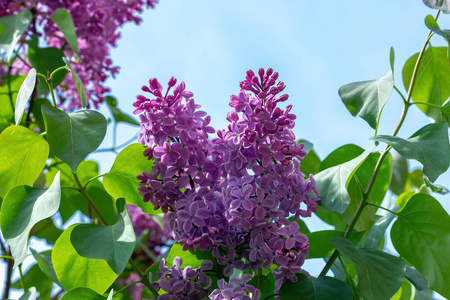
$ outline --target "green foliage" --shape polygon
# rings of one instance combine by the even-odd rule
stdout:
[[[366,248],[371,248],[378,249],[385,235],[387,228],[395,217],[396,216],[388,211],[385,216],[379,217],[371,228],[365,239],[364,246]],[[392,210],[393,212],[397,212],[400,206],[395,206]]]
[[[87,104],[87,98],[83,83],[79,77],[73,69],[69,61],[64,57],[62,57],[62,59],[71,72],[76,85],[76,88],[80,98],[81,104],[83,108],[86,108]]]
[[[91,111],[83,110],[68,114],[54,107],[45,105],[42,109],[49,144],[53,154],[69,165],[73,172],[76,172],[78,165],[85,159],[87,155],[96,150],[103,140],[106,133],[106,120],[103,115],[95,111]]]
[[[61,299],[62,300],[77,300],[81,299],[88,300],[103,300],[107,299],[108,300],[112,299],[113,294],[114,290],[111,290],[108,297],[105,297],[88,288],[79,287],[81,288],[76,288],[66,293]]]
[[[408,176],[408,164],[406,160],[403,156],[396,154],[395,154],[391,157],[393,157],[393,170],[389,188],[394,194],[399,195],[404,192],[407,178]]]
[[[121,111],[117,106],[117,99],[112,96],[107,96],[106,98],[105,96],[105,101],[112,115],[115,122],[117,123],[122,122],[127,123],[131,125],[134,125],[139,126],[139,123],[131,116]]]
[[[330,241],[331,238],[340,237],[344,237],[344,232],[335,230],[325,230],[321,231],[317,231],[306,234],[307,235],[310,246],[307,259],[318,258],[330,257],[335,249],[334,245]],[[357,245],[360,241],[364,234],[364,232],[352,232],[349,237],[349,239],[353,244]]]
[[[72,232],[76,225],[72,225],[64,231],[55,244],[52,253],[52,261],[55,272],[59,281],[65,290],[71,290],[80,287],[85,287],[91,289],[100,294],[103,294],[110,286],[118,276],[111,269],[106,261],[99,259],[95,259],[85,258],[79,255],[71,243],[70,237]]]
[[[351,262],[355,266],[358,273],[358,282],[357,291],[363,298],[368,300],[373,299],[375,300],[390,299],[401,286],[405,273],[405,262],[401,259],[384,252],[374,249],[358,249],[348,240],[344,238],[333,238],[331,241],[343,256]]]
[[[43,274],[43,273],[37,264],[34,264],[27,270],[23,277],[23,282],[26,290],[32,287],[35,287],[37,291],[40,295],[40,299],[50,299],[51,294],[53,286],[53,281]],[[18,279],[10,286],[15,289],[22,289],[21,282],[20,284],[20,279]]]
[[[433,182],[450,167],[450,148],[447,125],[441,124],[428,124],[419,130],[406,140],[398,137],[381,135],[374,138],[375,140],[384,142],[390,145],[400,154],[406,158],[418,160],[424,166],[423,173]]]
[[[413,267],[411,267],[407,265],[406,268],[405,277],[414,285],[416,289],[420,291],[424,290],[428,288],[428,282],[424,276]]]
[[[56,23],[59,29],[64,35],[65,39],[75,53],[79,56],[78,43],[73,20],[70,14],[67,10],[62,8],[57,8],[54,12],[51,20]]]
[[[17,186],[10,191],[5,198],[2,204],[2,213],[0,216],[0,223],[3,236],[10,246],[11,252],[14,259],[14,267],[18,266],[27,257],[28,243],[28,236],[31,229],[37,222],[46,218],[50,217],[57,212],[60,204],[60,187],[59,174],[57,174],[54,183],[50,186],[48,190],[33,188],[26,186]]]
[[[36,289],[35,287],[31,287],[18,299],[21,300],[36,300]]]
[[[21,86],[18,92],[16,100],[15,109],[15,122],[17,126],[20,122],[27,103],[33,92],[35,86],[36,80],[36,70],[32,68],[28,73],[28,74]]]
[[[186,266],[190,266],[193,268],[199,268],[203,260],[208,259],[215,261],[214,257],[212,255],[211,251],[201,251],[198,249],[194,252],[190,251],[192,250],[183,251],[181,244],[175,243],[171,248],[168,256],[166,260],[166,266],[170,268],[172,265],[175,257],[180,257],[183,261],[183,262],[180,268],[185,268]]]
[[[420,193],[415,195],[409,200],[404,209],[398,213],[398,218],[392,227],[391,232],[391,238],[394,246],[398,253],[414,266],[416,269],[426,277],[429,283],[429,287],[437,291],[445,297],[450,297],[450,252],[447,250],[450,249],[450,217],[438,201],[429,195]]]
[[[126,199],[127,203],[138,206],[145,212],[151,214],[160,213],[160,210],[157,211],[153,210],[153,205],[149,202],[146,203],[142,201],[142,196],[140,196],[138,191],[139,181],[135,176],[145,171],[150,172],[153,165],[153,160],[148,160],[148,158],[143,155],[145,148],[141,145],[136,143],[128,146],[118,154],[110,171],[104,176],[103,183],[106,190],[110,195],[116,198],[123,197]]]
[[[40,253],[36,252],[34,249],[30,248],[30,250],[38,265],[42,272],[49,278],[54,282],[60,286],[62,286],[61,285],[58,280],[56,274],[54,270],[52,261],[51,260],[51,256],[52,250],[48,250]]]
[[[14,117],[14,102],[17,96],[17,94],[21,86],[27,75],[19,76],[15,75],[10,77],[6,76],[2,78],[4,84],[0,88],[0,132],[13,123]]]
[[[281,299],[284,300],[292,299],[317,300],[342,299],[343,300],[347,299],[349,300],[353,299],[352,289],[347,284],[340,280],[329,277],[309,278],[308,276],[301,274],[297,274],[298,281],[295,283],[288,281],[281,287]]]
[[[22,126],[10,126],[0,134],[0,195],[3,199],[10,189],[19,185],[27,185],[32,186],[34,182],[38,177],[45,165],[46,160],[48,156],[49,146],[43,137]]]
[[[29,9],[25,8],[19,13],[14,15],[10,15],[0,18],[0,45],[6,52],[8,62],[10,61],[12,54],[17,43],[20,39],[22,35],[28,27],[32,19],[32,15]]]

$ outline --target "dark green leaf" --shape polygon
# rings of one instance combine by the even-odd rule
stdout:
[[[405,158],[418,160],[424,167],[423,173],[433,182],[450,167],[450,147],[448,135],[448,129],[446,125],[442,124],[428,124],[415,133],[409,138],[405,140],[398,137],[388,136],[377,136],[373,138],[378,141],[384,142],[390,145],[400,154]]]
[[[159,213],[160,210],[157,211],[153,210],[153,205],[149,202],[144,202],[142,196],[139,195],[138,186],[139,188],[139,180],[135,177],[145,171],[150,172],[153,165],[153,160],[148,160],[148,158],[143,155],[145,148],[140,144],[136,143],[128,146],[119,153],[115,160],[110,172],[104,176],[103,183],[106,190],[110,195],[116,198],[123,197],[126,199],[127,203],[138,206],[145,212],[151,214]]]
[[[394,246],[398,253],[408,261],[421,273],[428,279],[429,287],[433,289],[449,299],[450,295],[450,252],[447,250],[450,249],[450,217],[440,203],[430,195],[421,193],[413,196],[408,202],[403,210],[399,212],[398,217],[391,230],[391,238]]]
[[[450,97],[450,67],[447,60],[447,47],[441,47],[437,48],[430,46],[424,53],[417,71],[412,96],[413,101],[429,103],[435,105],[440,106]],[[409,90],[412,74],[419,54],[414,54],[405,64],[403,70],[403,80],[406,90]],[[437,108],[428,105],[418,104],[417,107],[433,120],[437,122],[446,122],[442,115],[441,111]]]
[[[447,0],[423,0],[424,4],[431,8],[441,10],[446,13],[450,13],[450,2]]]
[[[80,287],[69,291],[62,296],[61,300],[81,300],[79,299],[88,300],[100,300],[111,299],[106,297],[105,297],[90,289],[88,288]],[[111,290],[110,295],[114,294],[113,293],[113,290]]]
[[[26,293],[19,298],[19,300],[36,300],[36,288],[34,287],[30,287],[32,288],[28,289]]]
[[[19,185],[27,185],[32,186],[34,182],[38,177],[45,165],[48,156],[49,146],[43,137],[22,126],[10,126],[3,131],[0,135],[0,196],[4,198],[8,191],[12,188]]]
[[[30,41],[28,53],[28,58],[31,64],[37,71],[45,76],[49,76],[54,70],[65,65],[59,58],[64,55],[63,51],[60,49],[52,47],[46,48],[40,48],[38,45],[38,40],[37,36],[33,36],[32,40]],[[37,91],[39,95],[47,94],[49,90],[48,86],[44,79],[40,77],[38,77]],[[64,79],[66,74],[66,70],[62,70],[54,75],[52,79],[52,86],[55,87],[61,83]]]
[[[105,101],[107,104],[116,123],[122,122],[127,123],[133,125],[139,126],[139,122],[138,122],[131,116],[121,111],[117,106],[117,99],[111,96],[107,96],[106,98],[105,96]]]
[[[339,165],[331,167],[322,171],[314,176],[316,183],[316,188],[320,191],[321,205],[329,209],[338,213],[344,213],[350,202],[350,196],[347,190],[347,187],[353,175],[361,164],[374,148],[376,146],[372,145],[358,157]]]
[[[71,71],[74,81],[75,82],[77,91],[79,95],[82,107],[85,108],[87,105],[87,98],[85,90],[83,83],[79,77],[75,72],[72,67],[69,61],[64,57],[62,57],[63,60],[66,65]]]
[[[351,160],[362,154],[365,150],[354,144],[346,144],[336,149],[332,152],[321,162],[319,170],[320,171],[342,164]]]
[[[13,75],[8,78],[8,76],[5,76],[0,79],[3,81],[3,86],[0,86],[0,132],[10,125],[14,122],[14,101],[21,86],[27,75],[19,76]],[[11,96],[10,92],[9,87],[11,87]]]
[[[51,105],[50,101],[48,99],[44,98],[41,98],[37,99],[33,99],[33,101],[32,114],[37,125],[41,130],[44,130],[45,126],[43,116],[41,109],[42,106],[45,105]]]
[[[56,23],[59,29],[64,35],[64,37],[67,42],[75,53],[79,56],[79,52],[77,42],[77,38],[74,26],[73,20],[70,14],[67,10],[62,8],[57,8],[54,12],[51,20]]]
[[[269,273],[267,276],[261,275],[256,275],[247,283],[249,284],[255,286],[253,287],[258,287],[261,293],[261,298],[259,299],[264,299],[274,294],[275,286],[275,282],[274,278],[273,273]]]
[[[6,196],[2,204],[2,213],[0,217],[1,228],[3,236],[10,246],[11,252],[15,260],[14,267],[18,266],[27,257],[28,243],[28,236],[31,229],[36,223],[55,214],[58,210],[60,203],[60,199],[61,191],[60,187],[59,174],[57,174],[54,183],[48,190],[28,187],[29,186],[18,186],[12,189]]]
[[[201,264],[205,259],[211,259],[214,263],[215,259],[212,255],[211,251],[200,251],[198,248],[194,253],[190,250],[184,251],[181,244],[175,243],[171,248],[168,256],[166,260],[166,266],[170,268],[172,265],[175,257],[180,257],[183,261],[183,262],[180,268],[183,268],[187,266],[191,266],[193,268],[199,268]]]
[[[10,15],[0,18],[0,28],[2,28],[0,36],[0,46],[2,46],[6,52],[6,57],[9,62],[15,46],[20,39],[22,35],[28,27],[32,19],[32,15],[29,9],[25,8],[19,13],[14,15]]]
[[[53,285],[53,281],[43,274],[43,273],[37,264],[32,265],[25,273],[23,277],[23,282],[26,290],[32,287],[35,287],[37,291],[40,295],[40,299],[50,299],[51,294]],[[14,289],[22,289],[21,283],[19,278],[10,286]]]
[[[322,231],[316,231],[311,233],[305,234],[307,235],[310,246],[307,259],[318,258],[330,257],[335,249],[334,245],[330,241],[331,238],[340,237],[344,237],[344,231],[328,230],[324,230]],[[348,238],[356,245],[358,244],[365,232],[352,232]]]
[[[347,224],[343,222],[339,214],[319,205],[317,209],[316,215],[324,222],[335,227],[336,230],[343,231],[346,229]]]
[[[424,276],[413,267],[407,266],[406,265],[406,270],[405,277],[414,285],[416,289],[420,291],[424,290],[428,288],[428,282]]]
[[[358,283],[357,290],[364,299],[369,300],[373,299],[375,300],[390,299],[401,286],[405,273],[405,262],[401,259],[384,252],[374,249],[358,249],[348,240],[344,238],[333,238],[331,241],[342,255],[346,258],[356,267],[358,274]]]
[[[51,260],[51,256],[52,250],[48,250],[40,253],[36,252],[34,249],[30,248],[30,250],[33,256],[36,260],[40,269],[47,277],[51,279],[60,286],[62,286],[61,285],[58,280],[56,274],[54,270],[52,261]]]
[[[16,100],[15,109],[15,122],[17,126],[20,122],[27,103],[33,92],[35,86],[36,80],[36,69],[32,68],[28,73],[28,74],[26,78],[22,84],[18,92]]]
[[[281,288],[281,299],[284,300],[300,299],[305,300],[323,300],[336,299],[349,300],[353,299],[352,289],[344,281],[329,277],[309,278],[308,276],[301,274],[297,274],[298,281],[294,283],[288,279]]]
[[[125,199],[121,198],[117,200],[118,220],[113,226],[104,226],[92,224],[80,224],[73,229],[71,236],[71,241],[73,246],[81,257],[101,259],[107,262],[113,271],[119,275],[123,272],[130,257],[135,247],[136,238],[131,221],[126,208]]]
[[[405,158],[402,156],[395,153],[394,155],[393,153],[393,169],[392,176],[389,188],[394,194],[399,195],[404,192],[406,182],[408,175],[408,164]]]
[[[378,126],[378,121],[382,111],[392,92],[394,84],[394,79],[392,71],[391,69],[387,74],[381,78],[377,80],[352,83],[344,86],[339,89],[339,94],[346,107],[353,116],[359,116],[367,122],[372,128],[376,129]]]
[[[392,297],[390,300],[409,300],[414,299],[413,287],[412,286],[406,279],[404,279],[400,288]]]
[[[53,153],[59,158],[70,166],[73,172],[76,172],[78,165],[85,159],[87,155],[96,150],[103,140],[106,133],[106,120],[100,112],[83,110],[68,114],[58,109],[51,106],[42,106],[42,110],[46,127],[48,142]]]
[[[92,259],[81,257],[76,251],[72,245],[70,239],[72,231],[76,225],[73,225],[67,228],[56,242],[52,252],[52,261],[57,278],[65,290],[71,290],[80,287],[85,287],[91,289],[100,294],[102,294],[108,289],[118,276],[113,272],[106,261],[99,259]]]
[[[63,231],[55,226],[54,222],[53,222],[52,218],[47,218],[37,223],[34,227],[31,232],[31,234],[37,238],[41,239],[45,239],[47,243],[53,245],[56,241]]]
[[[395,217],[396,216],[388,211],[384,216],[380,217],[373,225],[365,239],[364,248],[371,248],[378,249],[385,235],[387,228]],[[398,205],[390,210],[396,212],[400,209]]]

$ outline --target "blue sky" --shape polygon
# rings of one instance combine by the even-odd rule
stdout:
[[[353,143],[365,148],[371,144],[370,138],[375,132],[363,119],[352,117],[340,100],[337,91],[341,86],[351,82],[376,79],[386,74],[389,69],[389,50],[392,45],[396,52],[395,74],[396,84],[402,92],[401,68],[408,58],[420,50],[428,32],[423,20],[429,14],[435,15],[436,11],[428,8],[420,0],[410,1],[403,0],[363,1],[324,1],[274,0],[209,1],[161,0],[154,10],[145,11],[141,26],[126,24],[117,48],[112,50],[112,59],[121,69],[117,79],[108,81],[114,95],[118,98],[120,108],[130,114],[133,110],[132,104],[142,85],[147,83],[149,78],[155,77],[165,84],[171,75],[186,82],[187,89],[193,92],[196,102],[212,116],[212,124],[217,128],[225,128],[230,94],[237,94],[246,70],[271,67],[280,74],[279,79],[285,82],[289,100],[297,117],[295,132],[298,138],[311,140],[321,159],[343,144]],[[402,102],[398,95],[393,94],[382,115],[379,134],[391,134],[401,114]],[[413,106],[399,135],[405,139],[427,123],[428,118]],[[108,171],[114,160],[115,155],[104,153],[90,157],[101,162],[102,173]],[[139,129],[119,124],[118,143],[128,140]],[[320,271],[322,265],[316,261],[307,264],[306,269],[316,276]],[[438,22],[442,28],[450,28],[450,16],[442,15]],[[437,184],[450,186],[450,176],[449,172],[438,179]],[[449,212],[450,208],[449,196],[437,197]],[[313,229],[325,228],[319,221],[312,219],[308,224]],[[434,37],[431,41],[433,46],[444,45],[444,41],[439,37]],[[110,146],[112,139],[108,137],[101,148]],[[101,111],[108,115],[108,111],[103,107]]]

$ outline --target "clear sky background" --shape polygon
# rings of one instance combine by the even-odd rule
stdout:
[[[228,126],[225,117],[230,108],[228,104],[230,95],[239,93],[239,82],[243,80],[246,70],[271,67],[280,74],[279,79],[287,85],[285,92],[291,96],[286,103],[294,106],[292,112],[297,115],[295,131],[296,137],[311,141],[321,159],[343,144],[354,143],[366,149],[372,142],[368,139],[374,135],[373,129],[362,119],[352,117],[338,96],[338,89],[347,83],[381,78],[389,69],[389,50],[392,45],[396,53],[395,70],[396,86],[406,95],[401,76],[402,68],[407,59],[420,50],[428,32],[423,20],[428,14],[435,15],[437,11],[428,8],[419,0],[351,1],[347,0],[335,1],[270,0],[209,1],[161,0],[154,10],[147,10],[142,14],[143,21],[140,26],[125,25],[117,48],[112,50],[112,59],[121,69],[116,79],[108,81],[112,94],[118,98],[120,109],[132,114],[135,96],[142,93],[140,87],[148,82],[148,78],[157,77],[164,85],[171,76],[186,82],[186,88],[194,93],[194,98],[212,117],[212,124],[216,129]],[[378,134],[391,134],[399,119],[403,105],[400,97],[394,92],[383,112]],[[405,123],[399,133],[400,137],[407,138],[429,122],[427,117],[414,106],[410,109]],[[90,157],[101,162],[101,172],[108,172],[116,155],[103,153]],[[118,143],[126,141],[138,131],[137,127],[119,125]],[[322,267],[320,260],[308,261],[305,267],[313,275],[318,275]],[[306,223],[313,231],[328,228],[314,217]],[[442,28],[450,29],[450,16],[441,15],[438,21]],[[437,180],[437,184],[450,187],[450,171]],[[450,211],[450,196],[433,195]],[[431,41],[432,46],[446,45],[441,37],[435,36]],[[101,148],[110,147],[111,140],[109,132]],[[102,112],[109,116],[107,109],[102,107]],[[420,167],[419,163],[412,163],[411,167]]]

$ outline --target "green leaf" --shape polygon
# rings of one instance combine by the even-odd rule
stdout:
[[[48,142],[53,153],[59,158],[70,166],[73,172],[76,172],[78,165],[85,159],[87,155],[96,150],[103,140],[106,133],[106,120],[100,112],[83,110],[68,114],[58,109],[51,106],[42,106],[42,110],[46,127]]]
[[[426,185],[431,191],[439,194],[444,195],[449,193],[449,190],[445,187],[439,185],[433,184],[429,181],[429,180],[425,175],[424,180],[424,181]]]
[[[48,250],[40,253],[36,252],[34,249],[30,248],[30,250],[33,256],[36,260],[40,269],[47,277],[51,279],[57,284],[61,287],[61,285],[58,280],[56,274],[54,270],[53,264],[51,260],[51,256],[52,250]]]
[[[381,135],[373,138],[378,141],[384,142],[390,145],[400,154],[407,159],[414,159],[420,161],[424,167],[422,172],[433,182],[450,167],[450,148],[447,125],[441,124],[428,124],[415,133],[409,138],[405,140],[398,137]]]
[[[14,15],[10,15],[0,18],[0,26],[3,30],[0,36],[0,46],[2,46],[6,52],[7,61],[9,62],[10,60],[15,46],[20,39],[22,35],[28,27],[32,19],[32,15],[29,9],[25,8],[19,13]]]
[[[8,191],[12,188],[19,185],[28,185],[32,186],[34,182],[38,177],[45,165],[48,156],[49,146],[43,137],[22,126],[8,126],[0,135],[0,196],[4,198]]]
[[[47,218],[37,223],[32,230],[31,235],[32,235],[37,238],[41,239],[45,239],[47,243],[53,245],[59,237],[63,231],[55,226],[54,222],[53,222],[52,218]]]
[[[73,69],[69,61],[64,57],[62,57],[62,59],[66,65],[70,70],[72,74],[74,81],[76,85],[76,88],[80,98],[81,104],[83,108],[86,108],[87,104],[87,98],[85,90],[83,83],[79,77]]]
[[[384,252],[374,249],[358,249],[348,240],[344,238],[333,238],[331,241],[342,255],[346,258],[356,267],[358,275],[358,283],[357,290],[364,299],[368,300],[375,299],[373,300],[390,299],[401,286],[405,273],[405,262],[401,259]]]
[[[309,178],[310,174],[314,175],[319,172],[319,170],[321,163],[320,159],[317,154],[313,148],[311,148],[301,162],[300,169],[303,174],[305,174],[305,179]],[[305,143],[305,140],[300,142]]]
[[[424,4],[431,8],[441,10],[445,13],[450,13],[450,2],[447,0],[423,0]]]
[[[19,298],[19,300],[36,300],[36,288],[34,287],[32,287],[28,289],[26,293]]]
[[[180,267],[180,268],[184,268],[190,265],[192,269],[199,268],[201,264],[204,260],[208,259],[214,262],[216,261],[212,255],[211,251],[200,251],[198,248],[194,253],[190,250],[184,251],[181,244],[175,243],[171,248],[168,256],[166,260],[166,266],[170,268],[172,265],[175,257],[179,257],[184,261]]]
[[[76,251],[71,243],[70,238],[72,231],[76,225],[73,225],[67,228],[56,242],[52,252],[52,261],[57,278],[67,292],[68,291],[80,287],[85,287],[91,289],[100,294],[102,294],[108,289],[118,276],[113,272],[106,261],[99,259],[92,259],[81,257]]]
[[[105,101],[107,104],[116,123],[122,122],[127,123],[133,125],[139,126],[139,122],[138,122],[131,116],[121,111],[117,106],[117,99],[111,96],[107,96],[106,98],[105,96]]]
[[[40,129],[44,130],[45,127],[43,115],[41,109],[42,106],[45,105],[51,105],[50,101],[48,99],[44,98],[40,98],[38,99],[34,99],[33,101],[32,114],[37,125]]]
[[[77,42],[77,38],[76,34],[73,20],[70,14],[67,10],[62,8],[57,8],[54,12],[51,20],[56,23],[59,29],[64,35],[64,37],[67,42],[75,53],[79,56],[79,52]]]
[[[343,231],[347,228],[347,224],[342,221],[341,216],[337,213],[330,210],[320,205],[317,208],[316,215],[324,222],[335,227],[336,230]]]
[[[394,49],[392,46],[390,49],[390,65],[392,73],[393,74],[394,74],[394,70],[395,54]]]
[[[392,176],[389,188],[394,194],[399,195],[404,192],[405,188],[406,181],[408,176],[408,164],[405,158],[402,156],[395,153],[394,155],[393,153],[393,169]]]
[[[88,288],[83,287],[79,287],[71,290],[64,294],[61,300],[77,300],[81,299],[86,300],[101,300],[110,299],[109,297],[107,298]],[[114,292],[111,290],[110,294]]]
[[[249,284],[255,286],[253,287],[258,287],[261,293],[261,295],[260,299],[264,299],[274,294],[275,286],[275,281],[273,273],[269,273],[267,276],[263,275],[256,275],[247,283]]]
[[[344,213],[350,202],[350,196],[347,191],[347,186],[356,170],[375,147],[374,144],[358,157],[339,165],[331,167],[318,173],[314,177],[317,189],[320,191],[321,205],[329,209],[338,213]]]
[[[53,281],[45,276],[37,264],[34,264],[27,270],[23,277],[24,285],[26,290],[32,287],[35,287],[37,291],[40,295],[40,299],[50,299],[51,294],[53,285]],[[21,283],[19,278],[10,286],[14,289],[22,289]]]
[[[65,65],[63,62],[57,58],[64,55],[63,50],[56,48],[52,47],[44,48],[40,48],[38,44],[38,38],[35,34],[31,40],[29,45],[28,54],[28,58],[31,64],[37,71],[45,76],[49,76],[54,70]],[[50,92],[47,84],[43,78],[38,77],[37,89],[38,95],[46,94]],[[52,79],[52,85],[54,88],[58,85],[63,81],[65,77],[67,72],[64,70],[55,74]]]
[[[394,294],[390,300],[409,300],[414,299],[414,297],[413,288],[409,282],[405,279],[406,280],[403,280],[402,284],[399,290]]]
[[[43,189],[33,188],[26,186],[18,186],[12,189],[6,196],[2,204],[2,213],[0,216],[0,223],[3,236],[10,246],[11,252],[14,259],[14,268],[24,261],[27,255],[28,245],[28,236],[31,229],[36,223],[55,214],[59,209],[61,191],[59,178],[58,174],[53,184],[47,190]]]
[[[396,216],[388,211],[384,216],[378,218],[370,230],[368,234],[365,239],[364,248],[369,248],[378,249],[385,235],[387,228],[395,217]],[[396,212],[399,210],[399,206],[396,206],[390,210]]]
[[[406,265],[406,270],[405,277],[414,285],[417,290],[421,291],[427,289],[428,289],[428,282],[424,276],[413,267],[407,266]]]
[[[8,76],[5,76],[0,79],[3,80],[3,86],[0,86],[0,132],[10,125],[14,122],[14,99],[16,99],[19,90],[21,86],[27,75],[19,76],[13,75],[8,78]],[[10,95],[10,91],[9,87],[11,87],[11,97]]]
[[[119,275],[123,272],[129,259],[131,256],[135,247],[136,238],[131,221],[126,208],[125,199],[121,198],[117,200],[118,220],[113,226],[104,226],[92,224],[80,224],[73,229],[71,236],[71,241],[78,254],[83,257],[100,259],[105,260],[114,272]]]
[[[387,74],[378,80],[352,83],[344,86],[339,89],[339,94],[345,106],[353,116],[358,116],[365,120],[372,128],[377,129],[378,127],[378,121],[381,115],[381,113],[392,92],[394,84],[394,79],[392,71],[391,69]]]
[[[447,250],[450,249],[450,217],[440,203],[430,195],[421,193],[413,196],[408,202],[403,210],[399,212],[398,217],[391,230],[391,238],[394,246],[398,253],[408,261],[421,273],[428,279],[429,287],[436,291],[445,297],[450,298],[450,252]]]
[[[447,58],[450,65],[450,31],[448,30],[441,30],[435,19],[430,15],[428,15],[425,19],[425,24],[430,30],[439,35],[443,37],[446,41],[449,47],[447,47]]]
[[[324,230],[322,231],[316,231],[311,233],[307,233],[308,240],[310,247],[308,251],[308,255],[307,259],[318,258],[330,257],[335,249],[334,245],[330,241],[331,238],[340,237],[344,237],[344,231],[328,230]],[[363,236],[365,232],[352,232],[349,237],[350,240],[356,245],[357,245]]]
[[[298,281],[294,283],[288,279],[281,287],[281,299],[284,300],[298,299],[307,300],[323,300],[336,299],[349,300],[353,299],[353,294],[351,288],[344,282],[335,278],[325,276],[317,278],[309,278],[308,276],[301,274],[296,274]]]
[[[18,92],[16,100],[15,109],[15,120],[17,126],[20,122],[27,103],[33,92],[35,86],[36,80],[36,69],[32,68],[28,73],[28,74],[25,80],[22,84]]]
[[[139,193],[138,189],[139,185],[139,180],[135,177],[145,171],[150,172],[153,166],[153,160],[148,160],[148,158],[143,155],[145,148],[140,144],[135,143],[130,145],[121,151],[116,158],[110,172],[103,177],[103,183],[106,190],[110,195],[116,198],[123,197],[126,199],[127,203],[140,207],[145,212],[151,214],[156,214],[162,212],[159,210],[153,210],[153,205],[149,202],[144,202],[142,197]]]
[[[418,69],[412,93],[412,97],[413,101],[429,103],[435,105],[440,106],[450,97],[450,67],[447,58],[447,47],[440,47],[436,48],[431,46],[430,45],[423,55]],[[416,54],[407,60],[404,66],[402,75],[404,84],[406,90],[409,90],[412,74],[419,54]],[[437,108],[427,105],[417,104],[417,107],[425,113],[429,117],[436,122],[446,122],[442,115],[441,111]]]
[[[398,204],[399,208],[398,211],[400,211],[405,207],[407,203],[410,199],[412,196],[416,194],[416,192],[405,192],[401,194],[400,194],[394,204],[396,207]]]

